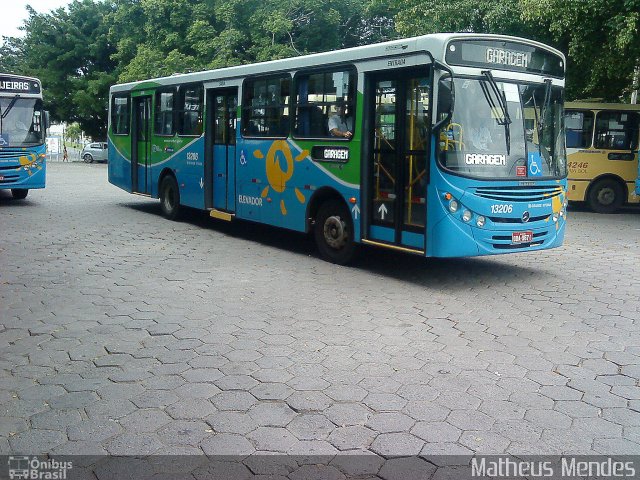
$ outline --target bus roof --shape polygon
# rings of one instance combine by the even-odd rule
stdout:
[[[175,85],[192,82],[213,81],[220,79],[228,79],[268,73],[314,67],[320,65],[347,63],[360,63],[368,61],[401,54],[412,55],[429,52],[436,59],[444,62],[445,50],[450,41],[458,39],[465,39],[513,41],[526,44],[549,52],[560,57],[565,63],[565,57],[563,53],[554,48],[539,42],[519,37],[500,35],[468,33],[438,33],[362,46],[270,61],[184,74],[176,74],[169,76],[115,85],[111,87],[111,93],[125,92],[146,86],[151,82],[157,85]]]
[[[607,110],[640,111],[640,104],[633,104],[611,103],[589,102],[571,101],[573,102],[565,102],[565,110],[577,109],[586,110]]]

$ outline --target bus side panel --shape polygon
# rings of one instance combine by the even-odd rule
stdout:
[[[199,209],[205,209],[204,198],[204,176],[204,137],[191,138],[185,137],[162,137],[154,136],[151,148],[151,195],[156,198],[160,195],[158,191],[160,176],[165,169],[169,169],[174,173],[180,189],[180,203],[186,206]]]
[[[110,135],[108,139],[108,179],[110,183],[130,193],[132,192],[131,165],[131,153],[130,149],[131,141],[131,137],[127,135]]]
[[[359,210],[353,209],[349,199],[354,198],[359,206],[360,190],[357,184],[348,182],[331,173],[325,166],[311,160],[310,152],[291,140],[255,139],[239,139],[237,147],[236,164],[236,197],[237,217],[303,232],[308,228],[306,215],[308,204],[314,192],[323,187],[328,187],[336,190],[350,207],[354,221],[354,239],[360,240]],[[354,153],[350,161],[357,162],[359,157]],[[353,141],[354,150],[358,150],[355,146],[357,142]]]
[[[626,200],[630,203],[639,203],[640,199],[634,193],[634,182],[638,174],[638,162],[637,157],[633,160],[610,160],[608,155],[618,153],[629,153],[629,151],[615,150],[609,150],[589,148],[590,149],[567,149],[567,155],[569,174],[568,201],[586,201],[587,192],[592,180],[606,174],[617,176],[627,184],[628,196]]]

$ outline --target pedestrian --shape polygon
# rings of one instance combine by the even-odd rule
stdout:
[[[64,145],[63,150],[63,162],[68,161],[68,154],[67,150],[66,145]]]

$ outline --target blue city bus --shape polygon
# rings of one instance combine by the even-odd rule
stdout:
[[[436,34],[305,56],[116,85],[110,89],[109,182],[129,192],[158,199],[164,216],[175,220],[183,206],[209,211],[212,217],[228,221],[242,219],[313,234],[322,257],[336,263],[348,263],[360,243],[426,256],[455,257],[533,251],[561,246],[565,234],[567,172],[564,129],[564,93],[565,59],[562,53],[544,44],[516,37],[476,34]]]
[[[38,79],[8,74],[0,74],[0,189],[11,189],[13,199],[25,199],[30,189],[45,188],[46,166],[46,153],[45,140],[48,118],[48,114],[43,110],[42,91],[41,83]]]

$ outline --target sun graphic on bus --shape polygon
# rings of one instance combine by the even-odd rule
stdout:
[[[284,192],[287,183],[293,175],[294,169],[294,158],[288,144],[285,140],[276,140],[272,144],[266,156],[266,173],[269,185],[265,187],[261,193],[261,197],[266,199],[271,189],[278,193]],[[302,204],[305,204],[306,199],[303,193],[297,187],[294,189],[297,200]],[[295,162],[299,162],[305,159],[309,153],[307,150],[302,150],[295,158]],[[280,199],[280,209],[283,215],[287,215],[287,211],[284,199]],[[262,151],[257,150],[253,152],[256,158],[263,159],[265,156]],[[282,163],[286,164],[286,169],[282,170]]]

